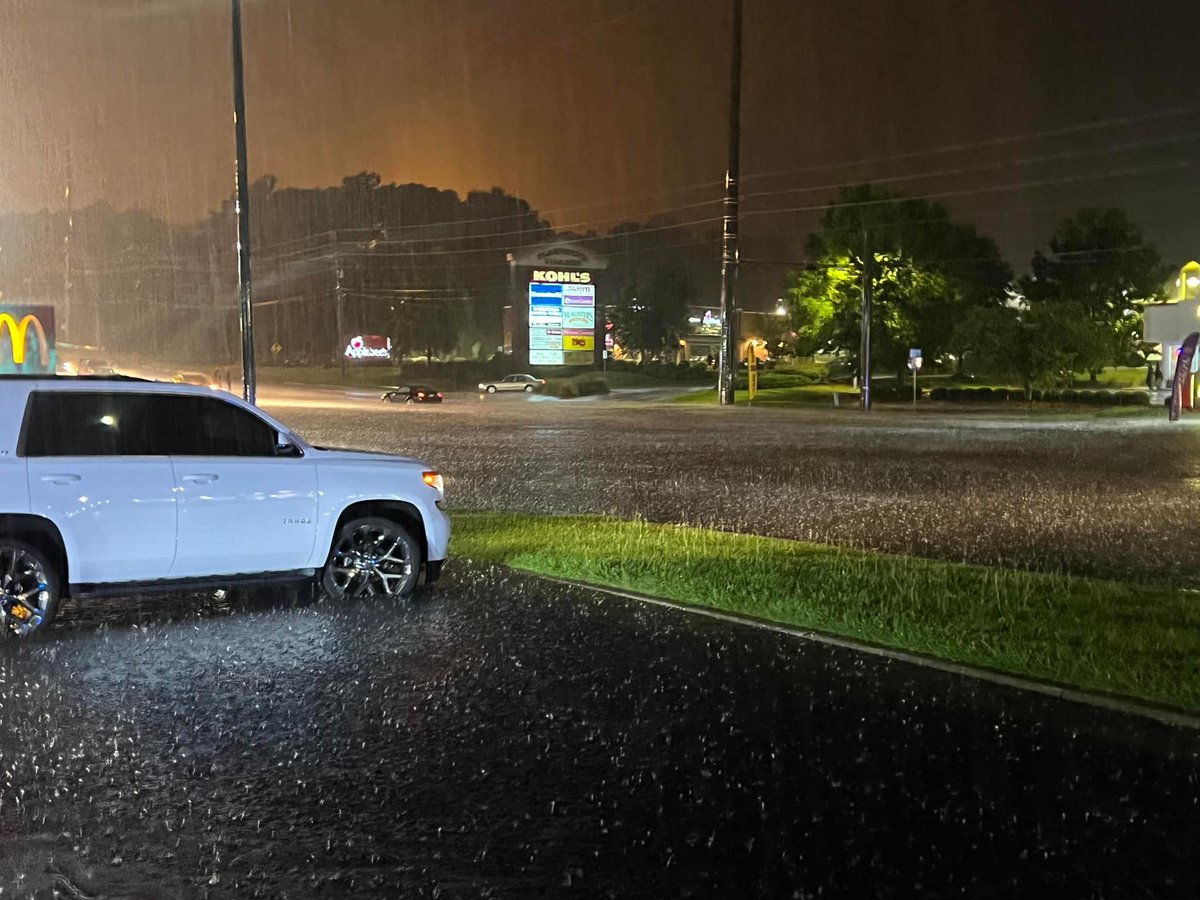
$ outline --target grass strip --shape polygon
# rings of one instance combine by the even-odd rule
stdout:
[[[629,590],[843,636],[952,661],[1193,710],[1200,710],[1200,596],[1177,589],[869,553],[765,537],[594,516],[543,516],[503,513],[465,512],[454,514],[456,555],[534,573]]]

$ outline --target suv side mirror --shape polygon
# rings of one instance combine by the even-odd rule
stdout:
[[[288,433],[280,431],[276,433],[275,442],[275,455],[278,457],[301,457],[303,454],[299,447],[294,443],[291,437]]]

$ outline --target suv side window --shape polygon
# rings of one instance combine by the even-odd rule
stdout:
[[[176,456],[276,457],[276,433],[272,427],[249,412],[217,398],[161,394],[150,397],[154,423],[155,442],[162,445],[161,453]]]
[[[139,456],[154,455],[148,428],[148,409],[146,395],[125,392],[35,391],[29,395],[21,453],[27,457],[52,457]]]

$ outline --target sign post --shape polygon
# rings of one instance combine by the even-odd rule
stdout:
[[[755,353],[755,346],[753,341],[747,341],[747,348],[748,393],[748,400],[751,404],[757,393],[758,374],[757,369],[757,361]]]
[[[913,374],[913,408],[916,408],[918,396],[918,373],[922,366],[923,360],[921,348],[911,348],[909,352],[909,367]]]

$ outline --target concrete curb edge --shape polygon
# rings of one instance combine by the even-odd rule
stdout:
[[[1033,692],[1058,699],[1149,719],[1172,726],[1200,730],[1200,716],[1181,710],[1144,703],[1132,699],[1075,688],[885,647],[845,637],[783,624],[636,592],[513,569],[541,579],[590,591],[668,608],[733,624],[775,632],[806,640],[971,678],[1015,689]]]

